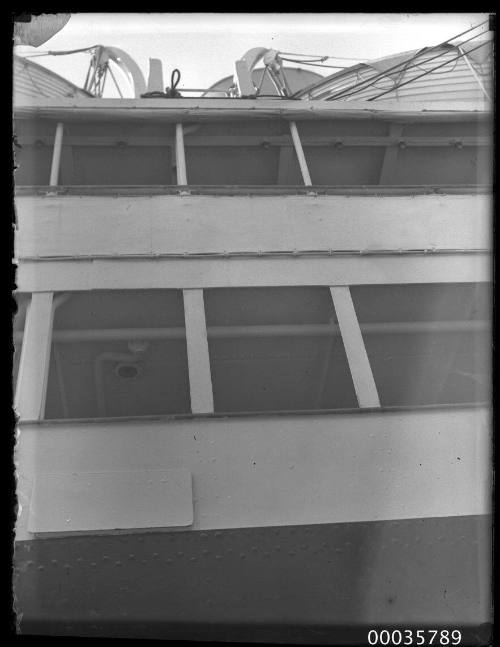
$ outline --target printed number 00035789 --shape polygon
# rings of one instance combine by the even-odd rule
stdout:
[[[429,646],[433,645],[440,646],[455,646],[461,643],[462,636],[460,630],[456,629],[452,630],[425,629],[413,630],[412,629],[394,630],[389,631],[385,629],[379,631],[373,629],[368,632],[368,641],[369,645],[404,645]]]

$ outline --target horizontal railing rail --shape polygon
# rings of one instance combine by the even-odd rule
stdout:
[[[411,195],[434,194],[479,194],[492,192],[492,184],[436,184],[414,185],[314,185],[200,185],[190,184],[188,185],[59,185],[55,186],[43,185],[20,185],[16,187],[15,192],[17,196],[31,195],[93,195],[97,196],[114,195],[134,196],[155,195],[185,195],[187,191],[192,195],[307,195],[313,193],[319,195]]]
[[[463,409],[490,409],[492,405],[490,401],[433,404],[368,407],[362,408],[356,407],[329,409],[313,409],[250,411],[240,411],[200,413],[157,414],[133,416],[118,416],[101,418],[97,417],[85,418],[64,418],[36,420],[22,419],[18,421],[18,425],[25,426],[35,424],[42,427],[79,424],[124,424],[128,422],[134,424],[140,421],[147,421],[167,422],[177,420],[190,420],[196,418],[208,419],[233,418],[262,418],[296,416],[354,415],[401,414],[423,411],[444,410],[452,411]]]
[[[52,338],[54,342],[61,343],[115,341],[127,341],[138,338],[142,340],[185,339],[186,334],[184,327],[172,327],[170,328],[113,328],[91,329],[57,329],[53,331]],[[322,324],[300,324],[213,326],[207,326],[207,334],[209,338],[247,338],[303,336],[309,337],[339,335],[340,331],[338,324],[326,323]],[[426,321],[361,323],[360,328],[363,333],[370,334],[376,334],[455,333],[489,331],[491,326],[490,321],[478,320],[465,320],[461,321]],[[15,341],[22,342],[23,332],[17,331],[14,335]]]

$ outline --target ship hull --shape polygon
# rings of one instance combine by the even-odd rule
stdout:
[[[380,521],[198,531],[157,532],[100,536],[77,536],[18,542],[15,556],[17,576],[16,591],[17,605],[23,612],[18,622],[21,633],[232,640],[258,640],[328,642],[334,640],[341,627],[398,626],[478,626],[489,620],[489,558],[490,516],[478,515]]]

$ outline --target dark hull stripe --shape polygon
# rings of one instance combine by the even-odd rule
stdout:
[[[15,589],[22,633],[161,637],[195,639],[331,642],[340,626],[379,625],[479,625],[489,620],[490,554],[491,519],[485,515],[390,521],[125,535],[58,538],[18,542],[15,555],[16,568]]]

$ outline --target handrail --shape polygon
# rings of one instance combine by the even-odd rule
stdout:
[[[68,195],[92,195],[96,196],[117,195],[183,195],[188,191],[193,195],[306,195],[313,193],[320,195],[380,195],[384,196],[397,195],[448,194],[467,194],[492,193],[492,184],[437,184],[415,185],[319,185],[313,184],[309,186],[301,185],[225,185],[221,184],[205,185],[190,184],[185,186],[177,185],[60,185],[56,186],[42,185],[20,185],[15,188],[16,196],[31,195],[38,195],[43,196],[48,194],[61,196]]]
[[[240,412],[233,411],[227,412],[202,413],[196,414],[189,412],[174,414],[158,414],[101,418],[95,417],[85,418],[30,420],[18,420],[18,426],[36,425],[38,427],[46,427],[72,424],[123,424],[128,422],[134,424],[142,421],[147,422],[162,422],[198,419],[217,419],[278,417],[291,416],[295,417],[300,416],[349,415],[359,414],[363,415],[412,413],[439,410],[480,409],[491,409],[492,403],[488,401],[480,401],[476,402],[414,405],[384,405],[374,408],[361,408],[355,407],[332,409],[315,409],[279,410]]]
[[[186,339],[185,327],[166,327],[164,328],[112,328],[90,329],[54,329],[52,335],[52,341],[58,343],[98,342],[113,341],[127,341],[138,338],[146,340]],[[207,326],[208,337],[218,339],[240,338],[293,337],[309,336],[313,337],[339,335],[340,331],[338,323],[325,323],[321,324],[278,324],[219,326]],[[436,321],[387,322],[360,323],[361,332],[367,334],[414,334],[475,332],[490,331],[492,322],[485,320],[442,320]],[[15,331],[14,339],[17,343],[23,339],[23,331]]]

